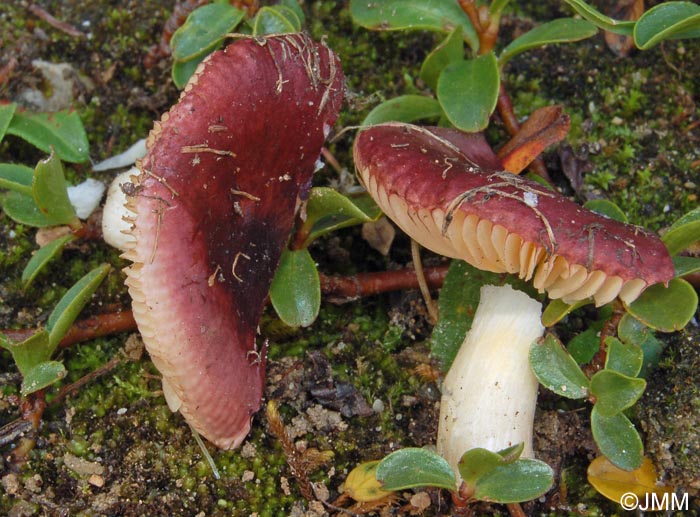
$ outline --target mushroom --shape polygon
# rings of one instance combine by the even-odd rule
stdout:
[[[537,290],[569,303],[592,298],[598,307],[618,297],[630,304],[649,285],[670,280],[675,272],[668,252],[657,236],[641,228],[614,221],[584,209],[558,193],[528,179],[503,171],[501,164],[481,135],[468,135],[453,129],[420,127],[401,123],[386,123],[360,131],[354,145],[354,159],[359,178],[386,215],[417,242],[439,254],[461,259],[482,270],[514,274],[532,283]],[[485,287],[471,329],[443,383],[437,447],[455,469],[464,451],[481,446],[495,451],[525,441],[524,456],[532,456],[532,426],[538,383],[530,370],[527,357],[530,344],[543,334],[540,303],[509,287]]]
[[[134,316],[152,360],[162,374],[165,397],[172,411],[179,411],[196,431],[222,449],[237,448],[250,430],[251,418],[261,405],[266,355],[265,344],[256,340],[257,327],[276,266],[293,225],[296,208],[307,195],[315,165],[325,138],[338,114],[343,92],[342,73],[338,59],[331,50],[300,33],[241,39],[205,59],[187,84],[178,103],[155,124],[147,140],[148,153],[138,166],[141,174],[121,186],[127,196],[131,239],[123,256],[134,263],[126,269]]]

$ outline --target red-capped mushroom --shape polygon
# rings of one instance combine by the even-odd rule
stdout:
[[[126,186],[133,241],[124,255],[134,263],[126,269],[135,319],[154,363],[163,375],[163,389],[171,409],[179,410],[196,431],[224,450],[238,446],[250,430],[251,417],[259,408],[263,391],[265,345],[256,341],[256,329],[279,257],[291,230],[298,201],[306,196],[324,139],[337,116],[342,99],[343,82],[340,64],[333,51],[300,33],[241,39],[212,54],[201,64],[185,88],[178,103],[156,123],[148,139],[148,153],[139,166],[141,174]]]
[[[553,298],[571,302],[591,298],[600,306],[618,297],[629,304],[649,285],[670,280],[675,272],[664,244],[653,234],[635,226],[622,224],[582,208],[558,193],[528,179],[502,171],[501,164],[482,137],[444,128],[428,128],[393,122],[361,130],[353,146],[357,175],[383,211],[417,242],[438,253],[463,260],[482,270],[516,274]],[[437,447],[455,469],[463,453],[476,446],[497,450],[525,442],[524,456],[532,456],[532,429],[538,384],[528,365],[528,348],[545,331],[540,321],[541,304],[508,286],[485,286],[474,322],[444,381]]]

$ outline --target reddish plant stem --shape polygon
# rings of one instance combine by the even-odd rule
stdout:
[[[322,293],[327,297],[331,303],[345,303],[364,297],[387,292],[408,289],[416,289],[420,286],[414,269],[403,269],[394,271],[363,273],[348,277],[320,275]],[[121,310],[116,312],[102,314],[76,322],[60,342],[59,347],[64,348],[73,344],[117,333],[136,330],[136,324],[131,310]],[[428,286],[432,289],[441,287],[449,266],[424,267],[425,276]],[[13,341],[18,342],[23,341],[35,333],[35,329],[23,329],[19,330],[0,330],[3,335]]]
[[[503,122],[508,133],[513,136],[519,132],[520,125],[514,112],[510,98],[505,89],[504,85],[501,82],[497,103],[497,108]],[[541,177],[549,183],[552,184],[551,178],[541,157],[537,157],[530,165],[530,169],[536,174]]]
[[[626,311],[619,300],[616,300],[613,305],[613,313],[610,318],[605,323],[601,331],[599,349],[585,368],[584,371],[589,378],[594,374],[604,368],[607,356],[607,347],[605,343],[607,337],[616,336],[619,323]]]
[[[85,341],[121,332],[131,331],[136,329],[136,324],[131,310],[122,310],[115,312],[102,314],[75,322],[59,344],[59,348],[65,348],[76,343]],[[20,330],[4,330],[0,331],[4,336],[15,342],[21,342],[28,338],[37,331],[34,329],[22,329]]]
[[[351,301],[368,296],[393,291],[419,288],[418,280],[414,269],[408,269],[371,273],[362,273],[349,277],[320,275],[322,292],[333,303],[342,303]],[[425,267],[424,272],[428,286],[432,289],[442,287],[448,266]]]
[[[85,37],[85,34],[73,26],[65,22],[58,20],[42,7],[36,4],[31,4],[28,8],[31,13],[43,20],[53,27],[71,36],[80,38]]]

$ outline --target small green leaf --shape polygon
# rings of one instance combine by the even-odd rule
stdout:
[[[625,213],[613,202],[606,199],[596,199],[587,201],[583,207],[602,215],[603,215],[610,219],[625,223],[627,223],[628,219]]]
[[[520,443],[496,452],[501,456],[505,463],[511,463],[519,458],[524,450],[525,443],[520,441]]]
[[[52,147],[60,159],[64,161],[76,163],[84,162],[89,159],[89,146],[86,133],[81,120],[75,111],[64,111],[49,113],[37,113],[33,114],[18,110],[14,115],[6,132],[17,136],[44,151],[50,154]]]
[[[439,76],[443,69],[448,65],[462,60],[464,56],[464,47],[462,33],[462,28],[459,24],[447,37],[444,41],[439,44],[424,60],[420,72],[420,78],[435,92]]]
[[[607,349],[605,369],[615,371],[630,377],[636,377],[641,370],[644,359],[644,354],[642,348],[633,343],[623,342],[612,336],[608,336],[605,341]]]
[[[327,233],[343,228],[367,222],[375,221],[381,217],[382,212],[369,195],[365,193],[355,196],[345,196],[333,189],[325,187],[313,187],[306,206],[307,217],[299,232],[309,232],[303,247],[307,246],[314,240]]]
[[[630,314],[651,328],[664,332],[673,332],[684,328],[694,315],[698,305],[698,295],[690,284],[683,279],[675,278],[669,282],[668,288],[660,284],[652,285],[643,292],[639,298],[626,308]]]
[[[483,285],[489,284],[500,285],[498,274],[482,271],[460,260],[452,260],[442,287],[438,303],[438,321],[431,336],[431,354],[438,359],[444,372],[448,371],[472,323],[474,315],[480,299],[480,290]]]
[[[381,103],[371,110],[362,123],[362,126],[368,126],[381,123],[394,121],[397,122],[413,122],[426,119],[436,119],[443,115],[442,109],[438,101],[435,98],[418,95],[409,94],[397,97]]]
[[[622,469],[630,471],[640,467],[643,460],[643,447],[641,439],[635,427],[625,415],[621,413],[611,416],[605,416],[600,413],[596,404],[593,408],[591,414],[591,427],[594,439],[601,451],[613,464]]]
[[[279,266],[274,277],[270,290],[270,300],[280,319],[287,325],[293,327],[305,327],[311,325],[318,315],[321,299],[320,280],[316,266],[307,248],[293,251],[285,250],[282,255]]]
[[[589,380],[573,358],[561,345],[559,341],[551,334],[547,334],[542,343],[534,343],[530,350],[530,365],[535,375],[544,387],[566,398],[577,399],[587,398],[589,391]]]
[[[457,25],[461,25],[464,39],[475,53],[478,49],[479,42],[475,31],[468,17],[460,7],[458,3],[452,0],[374,0],[370,2],[366,0],[351,0],[350,5],[351,16],[356,24],[372,30],[397,30],[412,29],[419,30],[423,29],[447,33],[452,31]]]
[[[489,7],[489,13],[492,17],[495,16],[500,16],[500,14],[510,1],[511,0],[493,0]]]
[[[567,344],[567,350],[573,357],[577,364],[587,364],[600,349],[600,344],[599,329],[593,328],[591,327],[573,337]]]
[[[12,342],[6,338],[0,339],[0,345],[7,349],[11,353],[20,373],[24,376],[33,368],[37,365],[45,361],[49,360],[54,349],[49,345],[49,333],[45,330],[41,330],[31,336],[22,342],[16,343]]]
[[[62,362],[56,361],[46,361],[38,364],[31,369],[23,376],[23,380],[20,393],[21,392],[22,396],[26,396],[44,388],[62,379],[68,374]]]
[[[63,166],[56,154],[52,153],[47,159],[39,161],[35,169],[32,187],[34,200],[40,211],[46,215],[48,221],[53,225],[67,224],[79,228],[81,224],[69,199],[67,192],[67,184],[64,174]]]
[[[52,224],[45,215],[38,208],[32,196],[23,194],[15,191],[11,191],[4,195],[1,199],[2,208],[8,217],[21,224],[34,227],[46,227]]]
[[[559,299],[551,300],[543,312],[541,319],[542,323],[545,327],[552,327],[573,311],[585,305],[592,303],[590,300],[583,300],[576,302],[573,304],[568,304]]]
[[[283,6],[288,8],[292,10],[296,15],[299,20],[300,28],[305,22],[305,16],[303,10],[299,4],[298,0],[281,0],[278,4],[279,6]]]
[[[618,34],[631,36],[635,25],[635,21],[622,21],[613,19],[603,14],[582,0],[565,0],[575,11],[585,19],[593,23],[601,29]]]
[[[264,6],[259,9],[253,21],[253,35],[280,34],[285,33],[298,32],[301,27],[301,22],[296,14],[290,9],[284,6]]]
[[[519,458],[525,449],[525,442],[521,442],[506,448],[498,451],[498,455],[507,463],[512,463]]]
[[[442,488],[452,491],[456,491],[456,479],[454,471],[447,461],[435,452],[420,448],[404,448],[390,454],[381,461],[377,469],[377,478],[382,484],[382,489],[394,491],[426,486]]]
[[[643,393],[646,387],[646,381],[643,379],[629,377],[616,371],[606,369],[598,372],[591,378],[590,386],[591,394],[596,397],[596,406],[600,415],[605,416],[613,416],[620,413],[633,405]]]
[[[171,76],[176,87],[182,89],[187,83],[196,70],[200,63],[205,59],[207,55],[203,55],[188,61],[182,62],[174,62],[171,71]]]
[[[0,104],[0,142],[2,141],[13,117],[17,107],[16,103],[8,103],[6,104]]]
[[[511,463],[498,466],[480,477],[476,483],[476,488],[473,498],[478,500],[494,502],[505,504],[510,503],[529,501],[538,498],[549,490],[553,483],[553,471],[547,464],[541,461],[532,459],[520,459]]]
[[[208,54],[222,43],[225,37],[229,33],[243,20],[245,12],[232,6],[226,2],[214,2],[200,7],[191,12],[183,25],[178,28],[173,34],[170,44],[172,51],[173,58],[180,62],[190,61]]]
[[[598,31],[597,27],[590,21],[571,18],[559,18],[543,24],[533,29],[512,41],[502,52],[498,60],[499,67],[502,67],[511,59],[517,55],[528,50],[550,44],[574,42],[589,38],[595,35]]]
[[[457,128],[467,132],[477,132],[487,127],[490,117],[496,106],[499,92],[500,76],[497,62],[493,52],[489,53],[470,60],[465,60],[450,64],[442,72],[439,77],[436,91],[438,99],[449,121]]]
[[[694,273],[700,272],[700,258],[680,256],[677,256],[672,259],[674,264],[675,274],[676,277],[680,277]]]
[[[68,290],[58,303],[48,318],[46,328],[49,333],[49,343],[53,351],[79,314],[90,299],[108,273],[111,267],[109,264],[104,264],[94,269],[85,275]]]
[[[656,338],[653,331],[628,313],[625,313],[618,324],[618,336],[624,343],[639,347],[643,353],[643,362],[641,370],[636,376],[648,379],[650,373],[657,367],[664,349],[664,344]]]
[[[76,239],[75,235],[69,234],[62,237],[58,238],[36,251],[23,270],[21,278],[25,288],[28,287],[38,274],[55,256],[59,254],[65,245],[69,242]]]
[[[506,463],[503,457],[497,453],[488,450],[483,448],[474,448],[465,452],[458,463],[458,467],[460,475],[467,486],[473,489],[480,478],[497,467]]]
[[[33,169],[27,166],[18,164],[2,163],[0,166],[0,188],[8,189],[17,192],[30,196],[32,195]]]
[[[675,255],[679,253],[695,242],[700,241],[700,208],[696,208],[680,217],[661,238],[671,255]]]
[[[645,50],[654,46],[664,40],[671,39],[694,38],[700,37],[700,6],[692,2],[670,1],[653,7],[644,13],[634,26],[634,41],[638,48]]]

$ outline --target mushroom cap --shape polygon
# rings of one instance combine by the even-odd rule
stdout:
[[[551,298],[561,298],[568,303],[593,297],[597,305],[608,303],[618,296],[626,303],[631,303],[649,285],[670,280],[674,274],[673,264],[666,248],[657,236],[639,227],[618,222],[585,209],[556,192],[528,179],[499,170],[490,159],[483,161],[484,150],[465,142],[463,133],[452,129],[422,127],[399,123],[388,123],[369,128],[359,133],[354,144],[354,157],[358,175],[370,194],[386,214],[412,238],[433,251],[450,257],[462,259],[483,270],[513,273],[532,282],[540,292],[547,291]]]
[[[184,90],[178,103],[156,123],[147,140],[148,153],[139,165],[141,175],[134,177],[128,202],[135,244],[123,255],[134,263],[126,271],[135,319],[154,363],[163,375],[163,388],[171,409],[179,410],[197,432],[224,449],[237,447],[249,432],[251,416],[258,410],[262,399],[266,346],[255,335],[276,266],[293,225],[298,199],[307,195],[316,162],[327,133],[337,116],[342,100],[342,74],[339,61],[330,49],[298,33],[253,39],[242,39],[210,55],[200,66]]]

